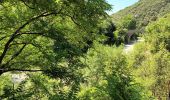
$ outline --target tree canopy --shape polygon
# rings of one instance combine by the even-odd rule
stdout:
[[[54,68],[59,68],[57,64],[64,58],[71,59],[75,56],[81,54],[83,47],[87,45],[87,40],[93,39],[95,29],[99,21],[103,18],[107,16],[105,11],[111,9],[110,5],[105,2],[105,0],[80,0],[35,0],[3,0],[0,4],[0,20],[1,18],[0,27],[0,44],[0,74],[9,71],[22,71],[41,70],[46,71],[44,70]],[[58,72],[55,73],[58,74]]]

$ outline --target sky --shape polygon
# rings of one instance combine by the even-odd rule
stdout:
[[[112,14],[119,11],[120,10],[125,8],[131,5],[132,5],[138,1],[140,0],[106,0],[109,4],[113,5],[113,10],[107,13]]]

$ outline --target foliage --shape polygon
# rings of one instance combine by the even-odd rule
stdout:
[[[112,23],[108,17],[105,11],[111,9],[111,6],[104,0],[21,0],[1,0],[0,3],[0,66],[0,99],[5,100],[9,100],[13,99],[20,100],[104,100],[153,100],[156,98],[160,99],[166,96],[170,95],[170,46],[170,15],[167,15],[146,27],[146,32],[143,37],[146,41],[136,44],[133,52],[126,54],[123,51],[123,46],[117,47],[109,45],[116,43],[118,45],[127,41],[132,34],[128,34],[130,30],[141,29],[140,26],[145,27],[150,21],[154,21],[159,15],[162,16],[168,11],[169,6],[169,1],[167,0],[159,1],[161,0],[152,1],[141,0],[136,4],[137,8],[130,7],[125,10],[125,15],[130,8],[132,15],[125,16],[122,10],[118,15],[122,12],[122,16],[117,24],[117,31],[115,32],[115,24]],[[11,81],[11,75],[25,73],[27,77],[21,82],[13,84]],[[143,6],[148,3],[153,1],[152,5]],[[150,9],[148,13],[144,16],[147,10]],[[143,7],[138,11],[138,7]],[[156,10],[161,14],[157,14]],[[146,17],[146,21],[142,20]],[[107,40],[106,36],[109,37]]]
[[[115,37],[114,38],[114,33],[113,33],[116,29],[116,27],[114,23],[112,22],[110,17],[108,17],[108,18],[101,22],[99,25],[100,29],[99,27],[99,32],[97,33],[102,34],[104,35],[106,39],[103,39],[105,40],[100,42],[103,42],[105,44],[111,45],[115,44],[116,40],[114,39]]]
[[[127,67],[127,64],[125,55],[122,54],[122,47],[118,47],[120,48],[106,46],[96,43],[93,48],[90,49],[84,59],[83,57],[82,60],[86,67],[83,69],[82,70],[83,75],[85,79],[84,83],[81,84],[81,90],[78,94],[78,96],[80,99],[81,100],[101,100],[105,99],[110,100],[134,100],[142,98],[142,96],[140,92],[142,92],[140,85],[134,83],[129,71]]]
[[[98,25],[103,19],[107,17],[106,11],[111,9],[111,5],[110,5],[104,0],[66,0],[5,0],[1,0],[0,5],[0,70],[0,76],[7,72],[26,72],[30,76],[23,85],[22,89],[29,88],[15,94],[17,99],[21,98],[28,99],[26,98],[28,95],[29,99],[69,99],[75,99],[76,90],[78,92],[79,81],[81,81],[81,75],[78,71],[79,67],[82,67],[78,57],[82,55],[87,51],[83,49],[89,46],[88,41],[92,41],[98,38],[97,34],[97,29]],[[49,82],[52,80],[49,78],[54,78],[56,81],[61,80],[62,84],[69,87],[71,89],[66,93],[57,93],[64,88],[57,84],[54,88],[55,92],[51,90],[55,83],[56,82]],[[4,90],[5,91],[12,91],[11,86],[3,86],[9,83],[2,83],[0,88],[0,92]],[[6,93],[1,96],[6,99],[11,99],[13,93]],[[18,97],[21,95],[23,97]]]
[[[10,100],[10,99],[21,100],[37,100],[35,99],[44,100],[61,100],[65,99],[68,100],[68,95],[70,90],[71,92],[71,87],[66,86],[62,80],[60,79],[57,80],[41,74],[42,73],[34,74],[36,73],[32,74],[26,74],[30,77],[29,78],[25,80],[20,83],[15,83],[13,88],[12,84],[7,84],[6,82],[6,86],[3,88],[3,92],[5,92],[1,95],[1,99],[5,99]],[[8,81],[10,81],[9,78]]]
[[[145,29],[145,28],[150,22],[155,21],[160,17],[164,16],[165,15],[170,12],[170,4],[169,0],[139,0],[137,3],[120,11],[119,12],[112,15],[112,17],[113,21],[117,23],[127,15],[129,14],[136,18],[137,24],[137,31],[140,33],[144,33]]]
[[[136,82],[140,82],[144,87],[152,93],[154,97],[165,99],[170,93],[169,85],[170,75],[170,68],[169,70],[170,62],[169,42],[170,40],[170,29],[169,31],[170,23],[168,22],[170,19],[170,15],[166,15],[166,16],[151,24],[146,28],[146,33],[144,36],[145,42],[142,42],[136,45],[135,51],[131,53],[128,58],[129,66],[133,69],[133,73],[136,77]]]
[[[136,29],[136,24],[135,17],[134,19],[132,15],[128,15],[126,16],[120,21],[120,25],[119,26],[126,29],[131,30]]]
[[[134,35],[136,34],[134,32],[130,33],[129,31],[134,30],[136,30],[136,21],[134,17],[130,15],[128,15],[126,16],[120,20],[121,21],[116,24],[117,25],[117,29],[114,33],[115,38],[117,46],[118,45],[120,45],[122,43],[129,43],[133,34]]]

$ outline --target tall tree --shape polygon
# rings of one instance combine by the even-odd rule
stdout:
[[[71,61],[72,58],[81,54],[83,47],[88,44],[85,42],[96,34],[92,33],[95,31],[95,28],[100,20],[106,16],[105,11],[111,9],[111,6],[104,0],[60,0],[2,0],[0,4],[0,20],[1,18],[0,27],[0,75],[5,72],[12,71],[25,71],[34,72],[39,71],[50,72],[58,76],[59,73],[63,73],[58,66],[58,63],[64,59]],[[51,72],[51,69],[59,70],[55,72]]]
[[[26,99],[27,96],[30,99],[39,99],[43,98],[51,100],[66,99],[75,99],[74,95],[76,90],[79,83],[78,81],[79,73],[77,76],[77,70],[80,65],[78,57],[83,54],[85,47],[88,47],[88,42],[95,39],[96,34],[96,29],[99,23],[103,18],[107,17],[106,10],[110,10],[111,6],[104,0],[1,0],[0,5],[0,70],[0,77],[3,73],[10,72],[37,72],[35,73],[28,73],[29,79],[20,84],[16,91],[13,91],[11,87],[5,85],[3,89],[5,94],[0,97],[5,98],[11,99],[14,92],[15,94],[15,98],[21,99]],[[65,85],[72,84],[69,88],[68,94],[65,98],[61,95],[64,94],[63,89],[64,85],[61,83],[66,83]],[[50,79],[48,76],[55,78],[57,80]],[[31,86],[26,86],[31,83]],[[16,93],[19,89],[19,94]],[[45,74],[41,74],[41,72]],[[27,85],[23,85],[27,83]],[[58,86],[60,87],[58,90]]]

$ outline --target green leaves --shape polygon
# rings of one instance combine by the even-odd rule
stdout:
[[[17,71],[18,72],[22,71],[26,72],[29,76],[26,82],[16,87],[21,91],[15,93],[16,99],[67,99],[65,100],[78,98],[75,96],[79,90],[79,85],[82,80],[82,76],[79,70],[83,64],[79,61],[79,57],[83,55],[86,51],[85,48],[88,49],[89,47],[88,40],[92,43],[96,38],[96,33],[97,27],[100,21],[107,16],[105,11],[111,9],[111,5],[110,5],[104,0],[40,0],[5,0],[0,3],[0,20],[1,18],[0,27],[0,68],[1,74],[12,71],[13,72]],[[0,92],[4,89],[5,84],[1,83]],[[12,96],[9,92],[4,98],[12,97]],[[6,86],[6,90],[10,90],[10,86]]]
[[[0,57],[4,60],[3,61],[2,65],[6,65],[7,61],[11,68],[17,67],[12,65],[19,62],[20,68],[24,68],[29,66],[30,69],[38,68],[38,69],[42,67],[39,62],[50,63],[58,63],[59,59],[65,58],[69,59],[74,56],[78,56],[82,53],[82,49],[87,45],[85,38],[91,40],[91,37],[87,37],[91,31],[95,30],[96,26],[100,19],[106,16],[105,11],[110,9],[110,5],[103,0],[99,1],[90,0],[92,1],[58,1],[54,0],[48,1],[45,0],[41,1],[37,0],[23,1],[18,1],[16,0],[14,1],[9,0],[2,3],[3,7],[1,11],[1,16],[3,20],[1,23],[2,33],[1,47],[0,51],[4,55]],[[9,62],[9,59],[11,59],[12,55],[16,53],[22,46],[22,44],[26,44],[28,46],[24,47],[23,54],[21,51],[17,56],[17,57]],[[23,57],[27,62],[21,64]],[[5,35],[8,39],[3,39]],[[16,5],[9,6],[14,3]],[[8,38],[12,36],[12,39]],[[9,46],[13,44],[15,46]],[[43,56],[46,59],[42,59]]]
[[[133,5],[124,9],[121,11],[117,13],[112,15],[112,20],[113,18],[114,22],[120,22],[123,18],[129,14],[134,16],[136,20],[137,24],[136,22],[136,28],[139,30],[136,30],[140,33],[138,34],[146,32],[145,31],[145,27],[151,22],[155,21],[161,17],[162,17],[170,12],[170,4],[168,0],[141,0],[139,1]]]
[[[85,78],[85,82],[81,84],[81,90],[78,94],[78,97],[82,100],[87,100],[85,99],[94,100],[99,100],[103,99],[114,100],[112,99],[119,100],[130,99],[135,100],[135,98],[141,98],[140,92],[139,91],[141,90],[137,90],[137,87],[140,88],[140,85],[132,84],[133,81],[128,68],[127,65],[127,60],[125,56],[122,52],[122,47],[117,47],[119,48],[106,46],[96,43],[87,53],[86,57],[81,59],[84,64],[88,67],[84,67],[86,68],[82,69],[83,77]]]
[[[170,16],[168,15],[165,16],[167,17],[162,18],[155,22],[150,24],[147,28],[146,30],[146,34],[144,34],[145,42],[138,43],[135,47],[134,52],[130,54],[128,58],[129,66],[132,67],[133,72],[132,72],[135,77],[136,82],[138,82],[142,84],[146,89],[148,91],[153,93],[154,95],[152,96],[158,97],[160,96],[161,98],[165,96],[166,97],[169,92],[167,89],[168,82],[170,78],[169,72],[170,70],[169,68],[170,64],[169,42],[169,38],[170,32],[168,28],[169,26],[169,21],[168,23]]]

